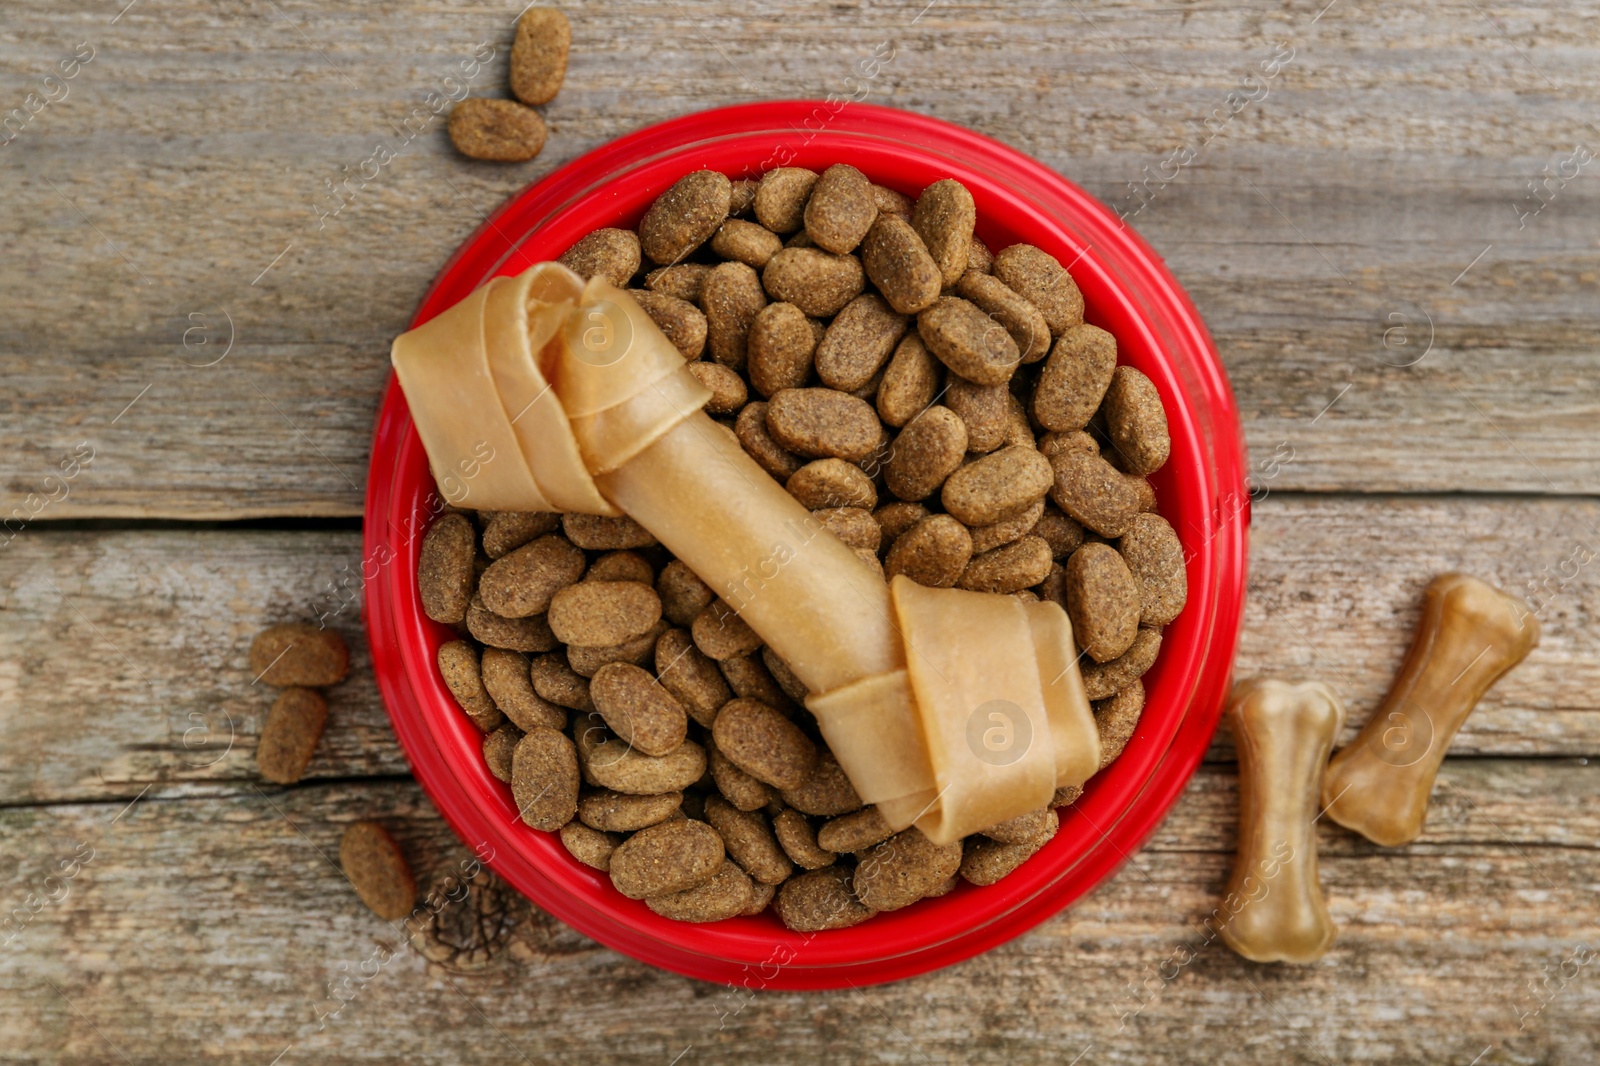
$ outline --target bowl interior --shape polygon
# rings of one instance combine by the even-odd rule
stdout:
[[[375,442],[367,540],[383,574],[369,585],[368,611],[376,662],[392,716],[420,778],[464,838],[521,892],[582,931],[631,954],[693,975],[747,983],[753,971],[775,970],[762,984],[825,984],[882,980],[953,960],[1014,935],[1083,893],[1139,844],[1188,778],[1213,729],[1236,639],[1242,584],[1243,457],[1234,409],[1214,350],[1191,307],[1154,255],[1095,200],[1033,161],[970,132],[901,112],[855,104],[820,130],[797,132],[798,119],[823,105],[788,103],[725,109],[641,131],[565,167],[510,201],[456,254],[422,305],[418,323],[450,306],[484,281],[557,256],[596,227],[633,225],[658,195],[688,171],[707,167],[741,178],[782,164],[820,168],[847,161],[881,184],[913,196],[934,180],[953,176],[968,186],[978,206],[978,234],[994,251],[1020,241],[1036,244],[1066,264],[1085,296],[1086,319],[1109,330],[1118,340],[1119,358],[1150,376],[1167,406],[1172,439],[1171,460],[1152,478],[1162,513],[1175,526],[1188,558],[1189,603],[1165,634],[1161,656],[1145,679],[1148,700],[1137,731],[1119,760],[1092,779],[1078,803],[1061,810],[1062,828],[1048,845],[1011,875],[986,889],[967,886],[846,930],[804,935],[787,930],[770,914],[698,926],[668,921],[615,891],[607,876],[574,861],[556,837],[520,822],[509,788],[487,773],[480,735],[450,697],[434,665],[436,648],[455,634],[422,615],[415,576],[420,537],[438,504],[426,459],[396,386],[389,389]],[[1173,751],[1180,730],[1187,732],[1181,754]]]

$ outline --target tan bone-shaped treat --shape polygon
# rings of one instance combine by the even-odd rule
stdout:
[[[806,702],[852,786],[897,831],[914,824],[938,845],[1047,804],[1057,787],[1081,784],[1098,766],[1098,737],[1078,670],[1070,623],[1059,606],[990,593],[924,588],[900,576],[888,585],[747,455],[734,437],[701,410],[711,394],[632,297],[597,277],[587,283],[559,264],[545,263],[497,280],[395,342],[391,356],[436,477],[462,508],[628,515],[722,596],[811,693]]]
[[[1330,818],[1383,846],[1401,846],[1421,836],[1437,771],[1454,736],[1486,691],[1539,643],[1541,626],[1525,603],[1468,574],[1446,573],[1429,582],[1416,635],[1388,695],[1354,740],[1334,757],[1323,782],[1323,800]]]
[[[1258,962],[1309,962],[1323,955],[1336,935],[1319,884],[1314,830],[1322,772],[1344,720],[1343,705],[1325,685],[1314,682],[1291,684],[1274,680],[1254,680],[1236,685],[1226,712],[1235,739],[1240,775],[1239,849],[1226,895],[1230,916],[1219,932],[1226,944],[1243,957]]]

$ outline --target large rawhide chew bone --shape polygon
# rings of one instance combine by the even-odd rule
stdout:
[[[1326,686],[1312,681],[1294,685],[1270,679],[1240,683],[1231,695],[1227,713],[1238,753],[1240,780],[1239,846],[1225,901],[1230,914],[1220,931],[1221,938],[1238,954],[1256,962],[1309,962],[1324,954],[1336,934],[1319,885],[1314,828],[1321,776],[1345,716],[1341,703]]]
[[[437,480],[452,479],[461,506],[497,510],[554,510],[630,516],[722,595],[810,690],[808,705],[850,781],[896,830],[915,823],[934,843],[944,843],[1047,804],[1055,788],[1081,784],[1098,766],[1098,736],[1079,675],[1069,621],[1059,606],[994,594],[924,588],[902,577],[887,585],[748,456],[732,435],[700,410],[710,394],[632,297],[597,278],[586,283],[562,266],[546,263],[490,284],[395,343],[392,357]]]
[[[1475,578],[1461,573],[1446,573],[1429,582],[1416,635],[1388,695],[1354,740],[1334,757],[1323,782],[1323,800],[1330,818],[1383,846],[1399,846],[1417,839],[1424,827],[1428,804],[1440,764],[1457,731],[1487,690],[1538,645],[1541,627],[1526,603]]]

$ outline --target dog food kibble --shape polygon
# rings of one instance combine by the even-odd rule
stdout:
[[[982,385],[1000,385],[1009,381],[1021,359],[1021,353],[1009,333],[974,304],[956,297],[943,297],[918,315],[917,326],[919,334],[930,350],[954,373],[974,383]]]
[[[547,130],[543,117],[532,108],[511,100],[471,97],[458,102],[451,111],[447,126],[450,139],[458,151],[469,158],[499,162],[523,162],[536,157],[545,145]]]
[[[740,697],[733,700],[720,709],[712,726],[712,735],[719,750],[736,766],[765,783],[780,789],[793,788],[803,781],[815,765],[817,754],[815,745],[800,729],[772,707],[759,701]]]
[[[624,288],[638,271],[641,263],[641,248],[639,238],[630,230],[607,228],[591,232],[560,257],[558,261],[586,279],[598,276],[617,287]]]
[[[865,277],[860,260],[852,255],[838,255],[807,247],[787,247],[769,259],[760,277],[770,298],[791,303],[808,316],[826,317],[834,315],[864,290]]]
[[[567,17],[558,9],[546,7],[528,8],[519,18],[510,58],[510,86],[514,95],[524,103],[532,105],[546,104],[556,97],[565,77],[571,40],[571,29]]]
[[[513,756],[512,793],[522,820],[535,829],[554,832],[575,816],[579,796],[580,776],[574,743],[563,733],[547,727],[537,727],[527,733],[517,745]]]
[[[328,707],[322,696],[314,690],[291,686],[281,692],[270,709],[260,734],[257,750],[257,766],[262,777],[267,781],[280,784],[293,784],[301,779],[326,726]]]
[[[647,755],[666,755],[684,741],[687,731],[687,715],[682,705],[657,680],[649,671],[627,663],[614,662],[601,667],[591,679],[590,696],[596,710],[617,735]]]
[[[341,868],[364,904],[377,916],[389,921],[399,921],[411,913],[416,901],[416,883],[398,844],[382,826],[372,820],[352,823],[344,832],[339,849]]]
[[[1073,632],[1080,648],[1097,662],[1103,663],[1122,655],[1132,644],[1138,633],[1140,610],[1138,589],[1126,564],[1113,547],[1101,543],[1087,543],[1074,552],[1065,565],[1066,610],[1072,623]]]
[[[1145,479],[1168,459],[1172,444],[1158,390],[1139,370],[1117,365],[1117,339],[1083,320],[1083,297],[1061,259],[1032,244],[991,249],[976,237],[976,202],[957,181],[936,181],[913,200],[841,164],[818,172],[793,166],[733,180],[707,170],[686,175],[660,196],[634,229],[602,228],[573,243],[560,262],[629,292],[711,395],[704,409],[807,513],[793,524],[798,537],[835,536],[875,575],[1057,604],[1069,615],[1106,765],[1134,737],[1165,625],[1178,618],[1187,596],[1183,546]],[[845,928],[969,884],[993,885],[1045,847],[1082,788],[1059,789],[1051,804],[939,849],[914,829],[897,832],[855,791],[804,705],[811,693],[738,613],[750,589],[712,589],[630,517],[446,510],[423,538],[417,580],[426,615],[467,635],[443,644],[437,658],[445,685],[478,729],[489,773],[507,782],[527,824],[559,834],[573,861],[610,873],[617,888],[673,921],[710,922],[765,911],[796,932]],[[279,627],[258,639],[251,666],[274,685],[331,685],[347,668],[338,638],[309,627]],[[295,730],[269,715],[260,754],[263,777],[298,778],[313,747],[311,693],[291,689]],[[533,8],[519,23],[519,49],[527,39],[547,16]]]
[[[249,668],[254,679],[274,687],[326,687],[342,681],[348,672],[349,652],[342,638],[332,630],[306,624],[284,623],[267,628],[255,637],[249,651]]]
[[[776,234],[789,234],[802,229],[805,209],[819,176],[816,172],[802,168],[785,167],[768,171],[762,178],[753,200],[753,209],[759,224]]]
[[[917,200],[911,218],[911,224],[940,269],[944,287],[954,286],[967,269],[969,252],[976,220],[975,203],[969,191],[957,181],[945,179],[928,186]]]
[[[858,169],[845,164],[836,164],[823,172],[814,184],[803,213],[804,228],[807,235],[817,247],[836,254],[854,252],[876,217],[877,209],[870,182]]]
[[[929,895],[959,871],[962,855],[962,844],[935,845],[918,830],[912,827],[873,847],[856,867],[854,887],[863,904],[878,912],[897,910]]]
[[[725,856],[723,841],[713,828],[705,822],[685,818],[671,820],[643,829],[628,838],[612,852],[609,868],[612,884],[624,895],[634,900],[680,892],[707,883],[718,873]]]
[[[1043,315],[1052,334],[1058,336],[1083,322],[1084,301],[1078,286],[1056,258],[1033,245],[1017,244],[1000,251],[994,256],[992,271],[996,278],[1038,308]]]

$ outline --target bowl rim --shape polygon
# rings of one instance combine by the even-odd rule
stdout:
[[[448,308],[493,274],[517,272],[597,227],[627,221],[678,175],[771,148],[767,158],[743,171],[848,159],[888,185],[885,168],[961,178],[979,201],[980,234],[1021,218],[1032,241],[1057,252],[1084,290],[1091,320],[1115,322],[1118,344],[1152,377],[1167,403],[1175,456],[1190,456],[1184,481],[1170,461],[1156,487],[1189,555],[1191,602],[1171,628],[1152,678],[1150,706],[1123,756],[1091,781],[1077,804],[1063,809],[1062,830],[1039,854],[993,887],[962,886],[949,895],[850,929],[810,935],[790,933],[769,915],[699,926],[670,922],[616,893],[605,876],[573,861],[556,838],[516,822],[507,787],[486,774],[475,728],[455,709],[426,652],[451,632],[421,616],[414,572],[424,499],[433,482],[392,372],[375,425],[364,530],[365,614],[376,674],[391,719],[419,782],[460,837],[508,882],[550,913],[604,944],[681,974],[749,987],[820,988],[893,980],[957,961],[1019,934],[1081,896],[1116,868],[1156,827],[1194,771],[1216,726],[1242,619],[1249,510],[1242,432],[1221,362],[1197,312],[1155,253],[1102,204],[1052,170],[999,142],[937,119],[874,105],[799,100],[746,104],[691,114],[637,131],[579,157],[511,197],[450,257],[419,306],[413,326]]]

